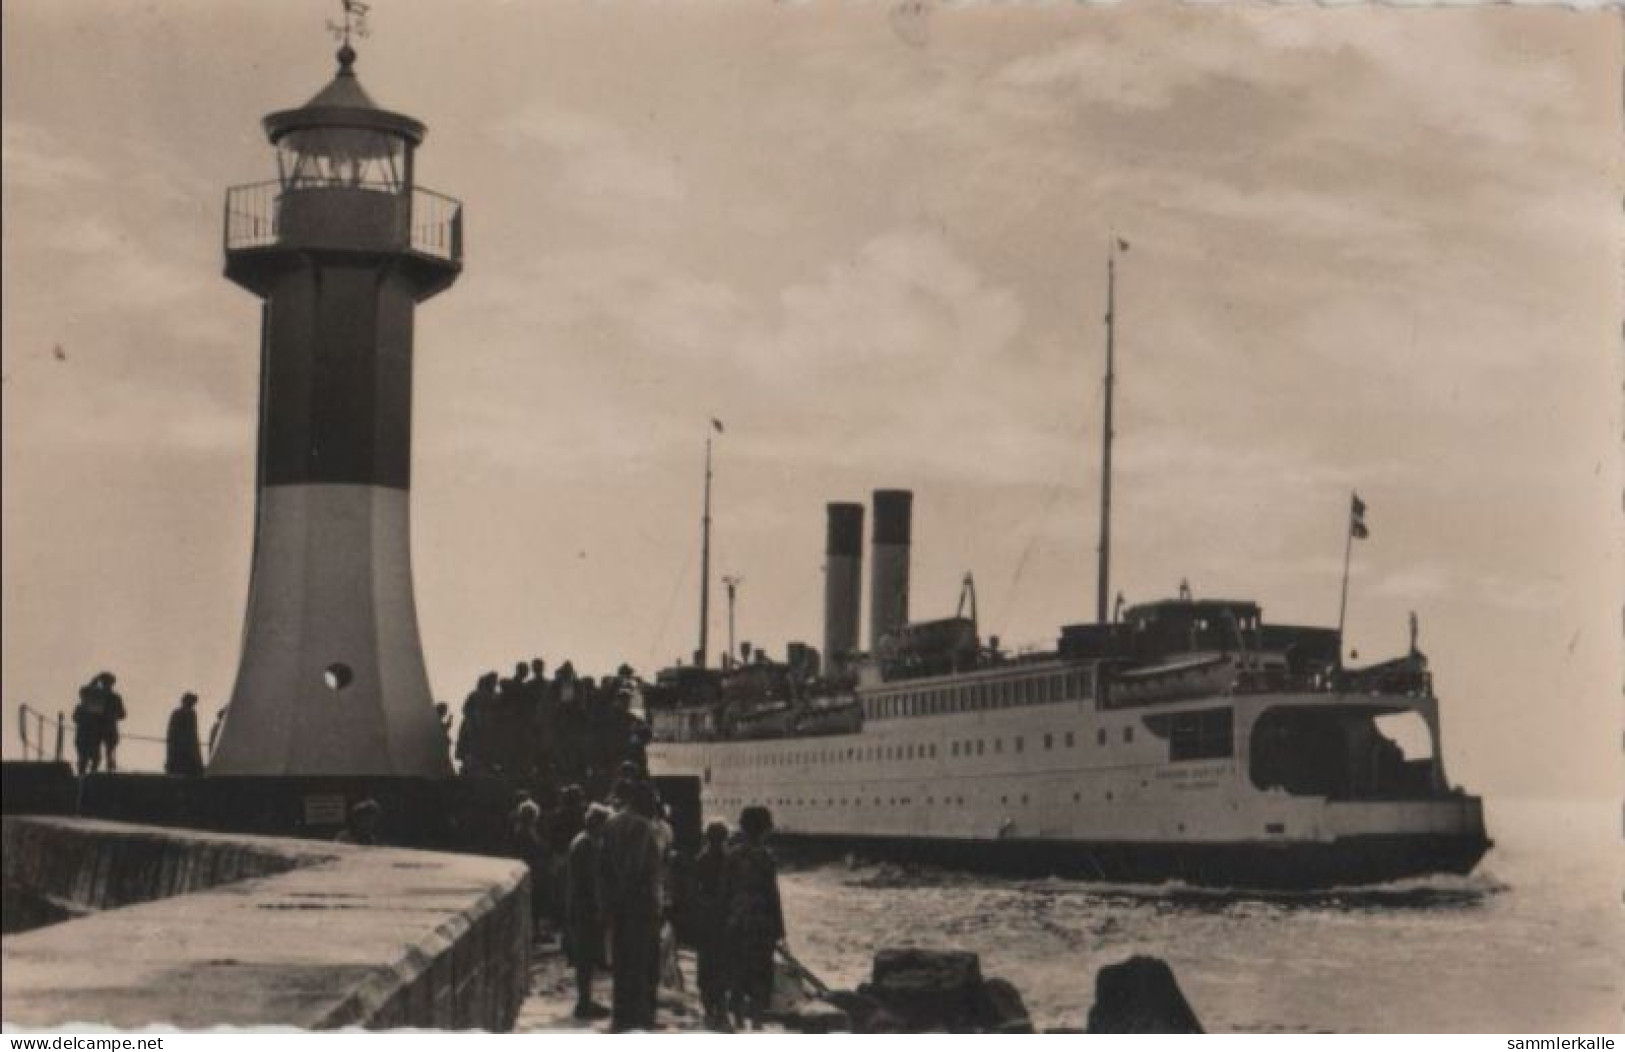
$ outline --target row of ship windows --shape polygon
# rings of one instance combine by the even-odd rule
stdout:
[[[816,763],[858,762],[937,759],[937,745],[928,743],[887,746],[850,747],[845,749],[826,749],[778,753],[757,753],[746,756],[743,766],[752,768],[793,766]],[[985,756],[988,751],[988,741],[984,739],[949,742],[949,757]],[[1042,735],[1042,749],[1051,750],[1059,746],[1074,748],[1076,744],[1075,732],[1068,731],[1059,736],[1049,732]],[[1009,740],[1013,753],[1025,753],[1026,737],[1016,736]],[[1132,724],[1121,727],[1121,740],[1131,744],[1135,737]],[[996,738],[991,741],[992,754],[1002,754],[1005,749],[1005,738]],[[1096,731],[1096,746],[1106,746],[1108,739],[1107,729],[1101,728]]]
[[[1087,669],[1009,680],[970,683],[955,687],[902,692],[864,699],[864,715],[868,718],[882,718],[937,715],[1056,702],[1068,699],[1090,697],[1093,693],[1093,676]]]
[[[950,756],[982,756],[986,753],[985,740],[978,739],[974,741],[955,742],[951,744]],[[1042,736],[1043,749],[1052,750],[1057,744],[1056,735],[1047,733]],[[1025,739],[1019,735],[1012,739],[1012,748],[1015,753],[1023,753],[1025,749]],[[1062,737],[1065,748],[1075,748],[1076,741],[1074,733],[1068,730]],[[1108,733],[1104,727],[1096,731],[1096,746],[1107,745]],[[1129,744],[1133,741],[1133,726],[1123,726],[1122,731],[1122,741]],[[992,751],[996,754],[1003,753],[1004,739],[994,739]]]
[[[867,803],[875,807],[916,805],[914,797],[844,797],[790,797],[765,799],[738,797],[717,798],[714,802],[716,806],[729,808],[750,805],[763,805],[781,807],[864,807]],[[941,806],[962,807],[967,803],[963,796],[926,796],[923,802],[927,806]],[[1015,798],[1003,794],[999,799],[999,803],[1006,806],[1016,803],[1023,806],[1031,804],[1029,795],[1024,793]],[[1082,802],[1082,792],[1073,791],[1070,800],[1076,804]],[[1109,790],[1104,793],[1104,799],[1109,802],[1114,799],[1114,793]]]

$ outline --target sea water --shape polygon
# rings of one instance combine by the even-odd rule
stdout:
[[[786,871],[781,883],[792,952],[831,986],[851,988],[866,980],[875,950],[906,946],[970,950],[980,954],[983,972],[1013,982],[1039,1027],[1083,1026],[1098,967],[1141,953],[1165,959],[1209,1032],[1615,1032],[1625,1023],[1625,860],[1618,808],[1594,802],[1492,803],[1487,818],[1496,845],[1473,874],[1300,894],[1261,894],[1175,885],[1115,886],[1063,880],[1018,880],[861,864]]]

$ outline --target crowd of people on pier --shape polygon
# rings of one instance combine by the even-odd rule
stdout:
[[[640,685],[631,667],[623,664],[612,677],[579,676],[567,660],[550,676],[542,658],[518,662],[511,676],[503,677],[493,671],[484,673],[464,700],[459,721],[444,701],[435,706],[457,769],[463,776],[491,778],[550,794],[565,785],[580,785],[598,800],[608,794],[617,765],[628,760],[640,766],[649,736],[646,722],[633,710]],[[128,715],[113,672],[100,672],[81,688],[72,717],[79,775],[116,770],[121,723]],[[180,776],[201,776],[228,714],[226,705],[217,710],[205,744],[199,730],[197,694],[185,692],[170,716],[165,735],[165,773]]]
[[[623,665],[610,677],[581,676],[567,660],[551,674],[540,657],[516,664],[511,676],[486,671],[465,699],[454,736],[449,706],[438,706],[461,776],[505,782],[516,792],[507,824],[508,854],[525,862],[531,874],[533,939],[557,941],[574,972],[577,996],[573,1015],[583,1021],[608,1018],[614,1031],[653,1028],[659,985],[684,985],[676,951],[678,930],[695,949],[696,982],[708,1027],[719,1031],[760,1024],[771,1003],[776,954],[785,936],[775,863],[765,844],[774,824],[767,807],[746,807],[733,831],[720,821],[707,825],[699,854],[686,858],[678,849],[670,814],[646,768],[647,725],[636,710],[640,684],[631,666]],[[595,979],[608,970],[613,990],[608,1008],[593,998]],[[347,836],[365,844],[378,818],[371,812]]]
[[[773,822],[767,807],[746,807],[733,836],[724,823],[714,822],[706,828],[704,847],[693,860],[681,857],[657,788],[633,762],[623,762],[606,802],[592,804],[579,786],[567,786],[547,811],[526,797],[515,808],[512,825],[513,856],[526,862],[532,877],[534,937],[545,940],[556,933],[574,973],[577,993],[574,1016],[582,1021],[609,1017],[614,1031],[654,1028],[659,985],[685,986],[676,951],[679,920],[696,949],[696,980],[708,1028],[724,1031],[760,1025],[771,1004],[776,954],[785,936],[775,863],[765,844]],[[602,1006],[592,996],[596,974],[607,967],[612,979],[611,1007]]]
[[[720,821],[707,825],[699,853],[686,856],[678,847],[670,812],[646,768],[647,725],[636,710],[639,682],[628,665],[601,679],[578,676],[568,660],[550,677],[541,658],[517,664],[510,678],[485,672],[465,701],[455,734],[449,705],[436,706],[461,776],[502,785],[513,803],[504,823],[506,853],[525,863],[530,873],[532,940],[557,943],[573,970],[577,995],[573,1015],[583,1021],[606,1019],[617,1032],[655,1028],[659,986],[686,986],[677,952],[678,931],[695,951],[695,980],[708,1028],[721,1031],[760,1025],[772,999],[776,957],[785,935],[775,861],[765,845],[774,823],[767,807],[746,807],[733,830]],[[112,673],[100,673],[82,688],[73,718],[80,773],[116,769],[118,725],[126,713]],[[199,731],[196,694],[187,692],[171,714],[166,735],[166,773],[187,777],[203,774],[205,752]],[[359,845],[382,844],[380,830],[389,826],[378,802],[370,798],[354,803],[337,840]],[[613,992],[608,1008],[594,999],[594,982],[607,971]],[[221,721],[217,718],[208,743],[211,750]]]
[[[736,831],[716,820],[705,827],[703,846],[694,858],[684,858],[655,784],[639,766],[627,760],[617,769],[613,787],[603,802],[593,802],[580,785],[565,786],[547,807],[522,790],[509,818],[508,855],[525,863],[530,875],[531,940],[544,945],[556,940],[574,974],[576,998],[572,1016],[584,1022],[608,1019],[613,1032],[656,1029],[659,987],[685,989],[687,984],[677,950],[679,927],[695,950],[695,979],[707,1029],[724,1032],[761,1027],[771,1008],[779,953],[789,956],[775,860],[766,843],[774,824],[769,808],[749,805],[741,812]],[[369,798],[354,804],[336,841],[358,845],[380,845],[380,804]],[[607,970],[611,983],[610,1007],[594,998],[596,978]]]
[[[632,668],[623,664],[615,675],[598,678],[579,676],[569,660],[561,664],[551,678],[541,657],[517,663],[511,677],[502,678],[495,672],[484,673],[464,701],[453,754],[462,775],[496,777],[517,785],[541,787],[546,792],[569,784],[583,787],[593,799],[603,799],[611,788],[614,772],[623,761],[643,767],[643,749],[648,739],[646,724],[632,711],[638,687]],[[450,735],[450,711],[442,705],[439,713]]]

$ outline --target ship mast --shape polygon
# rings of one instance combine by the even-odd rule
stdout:
[[[1105,316],[1106,332],[1106,368],[1104,382],[1103,434],[1097,584],[1097,623],[1106,624],[1109,618],[1110,517],[1111,491],[1111,457],[1113,434],[1115,291],[1115,260],[1119,246],[1126,251],[1128,244],[1113,235],[1108,252],[1108,302]]]
[[[712,435],[707,432],[702,529],[702,556],[698,647],[695,656],[695,665],[702,670],[708,666],[708,633],[709,623],[711,503],[712,475]]]
[[[695,659],[696,668],[708,668],[710,579],[711,505],[712,481],[712,448],[714,434],[722,434],[725,430],[721,421],[713,416],[710,421],[710,428],[707,432],[702,527],[702,550],[699,638]]]

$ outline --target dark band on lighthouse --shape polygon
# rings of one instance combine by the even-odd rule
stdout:
[[[384,258],[369,260],[324,260],[320,266],[303,267],[275,277],[269,291],[268,352],[262,392],[265,426],[261,453],[263,486],[335,483],[410,488],[413,316],[418,289],[411,277]]]

